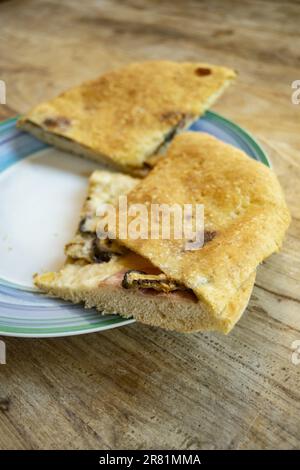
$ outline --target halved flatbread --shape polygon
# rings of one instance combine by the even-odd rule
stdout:
[[[163,286],[167,285],[164,275],[146,259],[129,251],[119,253],[117,243],[111,251],[112,256],[104,259],[98,258],[98,262],[91,260],[91,254],[86,244],[86,236],[95,238],[97,219],[96,213],[98,205],[104,202],[116,203],[119,195],[126,194],[130,186],[135,187],[137,180],[129,176],[103,171],[95,171],[90,178],[88,196],[82,211],[82,217],[80,225],[86,224],[90,232],[76,235],[78,243],[74,242],[65,249],[68,256],[65,266],[58,272],[35,275],[34,280],[36,286],[50,295],[77,303],[82,301],[86,307],[95,307],[103,314],[113,314],[117,313],[125,317],[132,317],[144,323],[182,332],[188,332],[214,330],[228,333],[239,319],[247,305],[255,281],[255,271],[228,302],[222,313],[217,317],[211,314],[203,303],[188,289],[176,288],[176,283],[172,282],[172,291],[166,291],[165,286],[161,291],[153,289],[153,279],[158,283],[163,279]],[[151,283],[147,286],[144,280],[145,276],[141,275],[143,283],[137,283],[143,288],[128,288],[124,283],[124,277],[133,271],[137,273],[146,273],[151,275]]]
[[[193,251],[186,249],[187,239],[151,239],[150,223],[148,227],[148,235],[145,239],[129,237],[117,240],[134,252],[146,258],[170,278],[192,290],[199,300],[214,317],[222,316],[229,302],[247,281],[262,261],[280,248],[286,230],[290,222],[290,215],[286,205],[281,187],[273,171],[261,163],[249,158],[245,153],[206,134],[187,132],[176,137],[169,148],[167,154],[156,166],[128,195],[128,204],[170,204],[204,204],[205,228],[209,236],[203,248]],[[128,216],[128,228],[134,218]]]
[[[86,82],[65,92],[50,101],[40,104],[19,120],[18,126],[39,138],[62,149],[96,160],[120,170],[134,174],[145,174],[156,162],[157,156],[174,135],[187,127],[209,108],[222,92],[235,77],[235,72],[228,68],[200,63],[179,63],[168,61],[148,61],[129,65],[114,71],[109,72],[92,81]]]

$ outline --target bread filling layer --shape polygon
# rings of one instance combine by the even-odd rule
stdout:
[[[142,295],[152,296],[167,297],[180,300],[182,299],[189,300],[192,302],[198,302],[197,298],[193,292],[183,287],[177,288],[172,289],[174,290],[167,290],[162,280],[160,284],[160,278],[161,274],[152,275],[152,274],[147,277],[152,277],[156,282],[156,286],[145,283],[140,285],[135,285],[130,288],[136,292],[138,292]],[[133,272],[137,273],[140,271],[127,271],[123,270],[110,276],[102,282],[102,285],[118,288],[125,289],[129,288],[124,286],[124,280],[128,274],[128,273]]]

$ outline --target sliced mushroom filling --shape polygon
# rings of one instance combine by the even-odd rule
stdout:
[[[87,233],[85,234],[77,234],[72,241],[72,242],[66,245],[65,250],[66,255],[74,259],[83,259],[91,263],[98,263],[109,262],[113,257],[122,255],[127,252],[127,248],[119,246],[114,240],[106,239],[100,239],[94,234]]]
[[[122,287],[126,289],[134,288],[153,289],[162,292],[167,293],[178,290],[184,291],[188,289],[183,285],[173,280],[168,278],[165,274],[148,274],[142,271],[134,270],[130,270],[125,273],[122,283]]]
[[[92,243],[92,257],[94,262],[108,262],[114,256],[119,256],[126,253],[127,249],[118,245],[114,240],[106,239],[100,239],[95,236]]]

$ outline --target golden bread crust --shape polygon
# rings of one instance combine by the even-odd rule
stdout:
[[[187,132],[176,137],[170,146],[166,157],[160,161],[150,174],[137,185],[128,196],[128,204],[144,203],[191,204],[204,204],[205,228],[215,235],[203,248],[193,251],[186,251],[185,246],[186,240],[166,239],[152,240],[149,233],[149,239],[123,239],[119,241],[133,251],[148,259],[170,277],[192,289],[199,299],[204,302],[214,315],[222,316],[229,301],[264,259],[280,248],[286,230],[290,222],[290,217],[280,185],[273,171],[261,163],[251,159],[241,151],[206,134]],[[129,216],[128,225],[132,221]]]
[[[68,139],[83,147],[79,152],[84,154],[84,147],[90,158],[109,161],[117,167],[132,173],[138,168],[143,168],[148,157],[153,155],[171,131],[177,127],[185,127],[186,123],[195,120],[209,107],[222,91],[235,77],[234,71],[228,68],[199,63],[163,61],[146,61],[148,62],[135,63],[107,73],[94,80],[86,82],[63,93],[50,101],[40,104],[19,120],[19,126],[34,133],[35,125],[42,131],[38,134],[47,141],[50,134]],[[53,143],[59,146],[59,139]]]

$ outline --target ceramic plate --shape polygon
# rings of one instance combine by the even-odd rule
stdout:
[[[51,299],[39,293],[32,284],[32,273],[56,270],[61,266],[64,260],[64,245],[75,233],[80,208],[85,196],[88,175],[100,165],[57,150],[44,144],[28,134],[15,129],[16,119],[11,119],[0,124],[0,335],[31,337],[41,337],[64,336],[99,331],[129,324],[135,320],[125,320],[116,315],[101,316],[97,311],[56,299]],[[245,151],[250,157],[269,165],[267,156],[258,144],[247,132],[228,120],[213,112],[208,112],[190,128],[194,131],[204,131]]]

